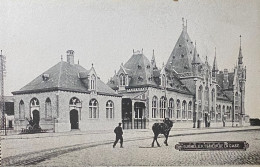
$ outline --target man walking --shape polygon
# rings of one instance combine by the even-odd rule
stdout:
[[[116,139],[113,145],[113,147],[114,149],[116,145],[119,139],[120,139],[120,148],[123,148],[123,139],[122,134],[123,136],[123,131],[121,125],[121,123],[119,123],[119,124],[114,130],[115,135],[116,133]]]

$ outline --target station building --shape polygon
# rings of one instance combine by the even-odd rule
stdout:
[[[175,121],[175,127],[192,127],[227,126],[234,126],[243,125],[245,118],[244,100],[245,96],[246,69],[243,64],[242,57],[242,50],[240,45],[238,57],[238,64],[234,67],[234,71],[225,70],[220,72],[217,65],[217,55],[215,49],[215,55],[207,55],[203,61],[196,48],[196,43],[191,40],[187,31],[187,25],[183,25],[183,29],[179,38],[176,43],[174,48],[168,59],[166,64],[159,68],[156,63],[154,50],[151,61],[144,55],[143,50],[139,51],[134,51],[130,59],[125,64],[121,64],[117,72],[110,79],[107,84],[120,95],[122,95],[122,119],[124,128],[144,128],[151,127],[154,122],[160,122],[167,117]],[[214,61],[211,65],[207,59],[207,56],[214,56]]]
[[[116,93],[103,82],[99,78],[93,66],[88,71],[80,65],[74,63],[74,50],[67,50],[67,61],[62,60],[29,83],[18,91],[12,92],[14,96],[15,123],[15,129],[20,130],[28,125],[28,119],[32,118],[34,122],[39,124],[42,129],[48,129],[59,132],[69,131],[73,129],[79,129],[84,131],[91,130],[113,129],[121,120],[121,96]]]
[[[156,63],[156,57],[153,51],[152,59],[150,60],[144,55],[143,50],[139,51],[134,51],[131,57],[125,64],[121,64],[118,70],[109,80],[107,84],[101,81],[97,75],[93,66],[88,71],[80,65],[74,63],[74,50],[67,50],[67,61],[62,60],[29,83],[18,91],[12,92],[14,96],[14,126],[17,131],[26,127],[30,118],[40,125],[42,129],[51,129],[55,132],[60,132],[69,131],[73,129],[79,129],[83,131],[96,130],[112,130],[121,121],[124,129],[141,129],[150,128],[156,122],[160,122],[165,118],[169,118],[175,122],[174,127],[189,127],[240,126],[244,124],[245,118],[249,118],[245,115],[245,96],[246,68],[243,63],[242,49],[240,44],[238,56],[238,62],[233,71],[223,70],[219,70],[217,64],[217,55],[215,50],[215,55],[206,55],[206,60],[203,60],[197,51],[196,43],[191,40],[187,31],[187,25],[183,24],[183,28],[181,34],[174,47],[165,65],[159,68]],[[207,59],[207,56],[214,56],[214,61],[211,65]]]

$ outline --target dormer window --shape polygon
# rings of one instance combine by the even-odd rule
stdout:
[[[150,69],[150,65],[147,65],[147,69]]]
[[[161,76],[161,85],[162,87],[166,87],[166,78],[164,74],[162,75]]]
[[[119,75],[120,85],[121,86],[125,86],[126,84],[126,78],[124,74],[123,73]]]
[[[184,58],[184,54],[181,54],[181,57]]]
[[[180,47],[183,45],[179,44],[179,48]]]
[[[90,88],[91,90],[95,90],[96,88],[96,76],[93,74],[91,77],[90,84]]]
[[[141,77],[140,75],[138,78],[139,81],[142,81],[143,79],[142,75]]]
[[[138,67],[138,69],[141,69],[142,68],[139,64]]]
[[[42,76],[43,81],[47,81],[49,78],[49,74],[44,73]]]
[[[175,56],[171,57],[174,59],[175,59]]]

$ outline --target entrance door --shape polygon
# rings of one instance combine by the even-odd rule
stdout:
[[[33,122],[38,125],[39,125],[40,117],[39,111],[38,110],[34,110],[33,113]]]
[[[78,111],[76,110],[71,110],[70,113],[70,117],[71,129],[78,129]]]

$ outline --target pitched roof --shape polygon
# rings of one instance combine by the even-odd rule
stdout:
[[[191,63],[193,59],[194,46],[187,32],[187,27],[184,27],[182,32],[171,54],[166,64],[167,68],[172,68],[179,73],[190,72],[192,72],[192,68]],[[202,65],[202,62],[198,55],[198,63],[199,61]]]
[[[88,74],[89,70],[87,70],[78,64],[71,64],[67,62],[63,61],[61,61],[40,75],[32,81],[26,85],[18,91],[12,92],[13,94],[17,94],[33,92],[39,92],[53,90],[64,90],[80,92],[89,92],[88,88],[84,84],[79,77],[81,74],[81,77]],[[115,95],[115,92],[98,78],[97,79],[97,93],[99,93]],[[44,77],[48,77],[45,80]]]
[[[153,70],[150,62],[146,56],[143,53],[139,52],[135,52],[132,56],[124,65],[124,67],[126,70],[130,79],[129,82],[129,86],[134,86],[150,84],[152,85],[156,85],[154,81],[152,80],[153,74]]]
[[[218,73],[216,79],[219,86],[223,89],[224,88],[223,84],[224,78],[224,74],[225,73],[222,72]],[[228,87],[229,89],[233,88],[234,74],[235,73],[228,73],[228,80],[229,84]]]

